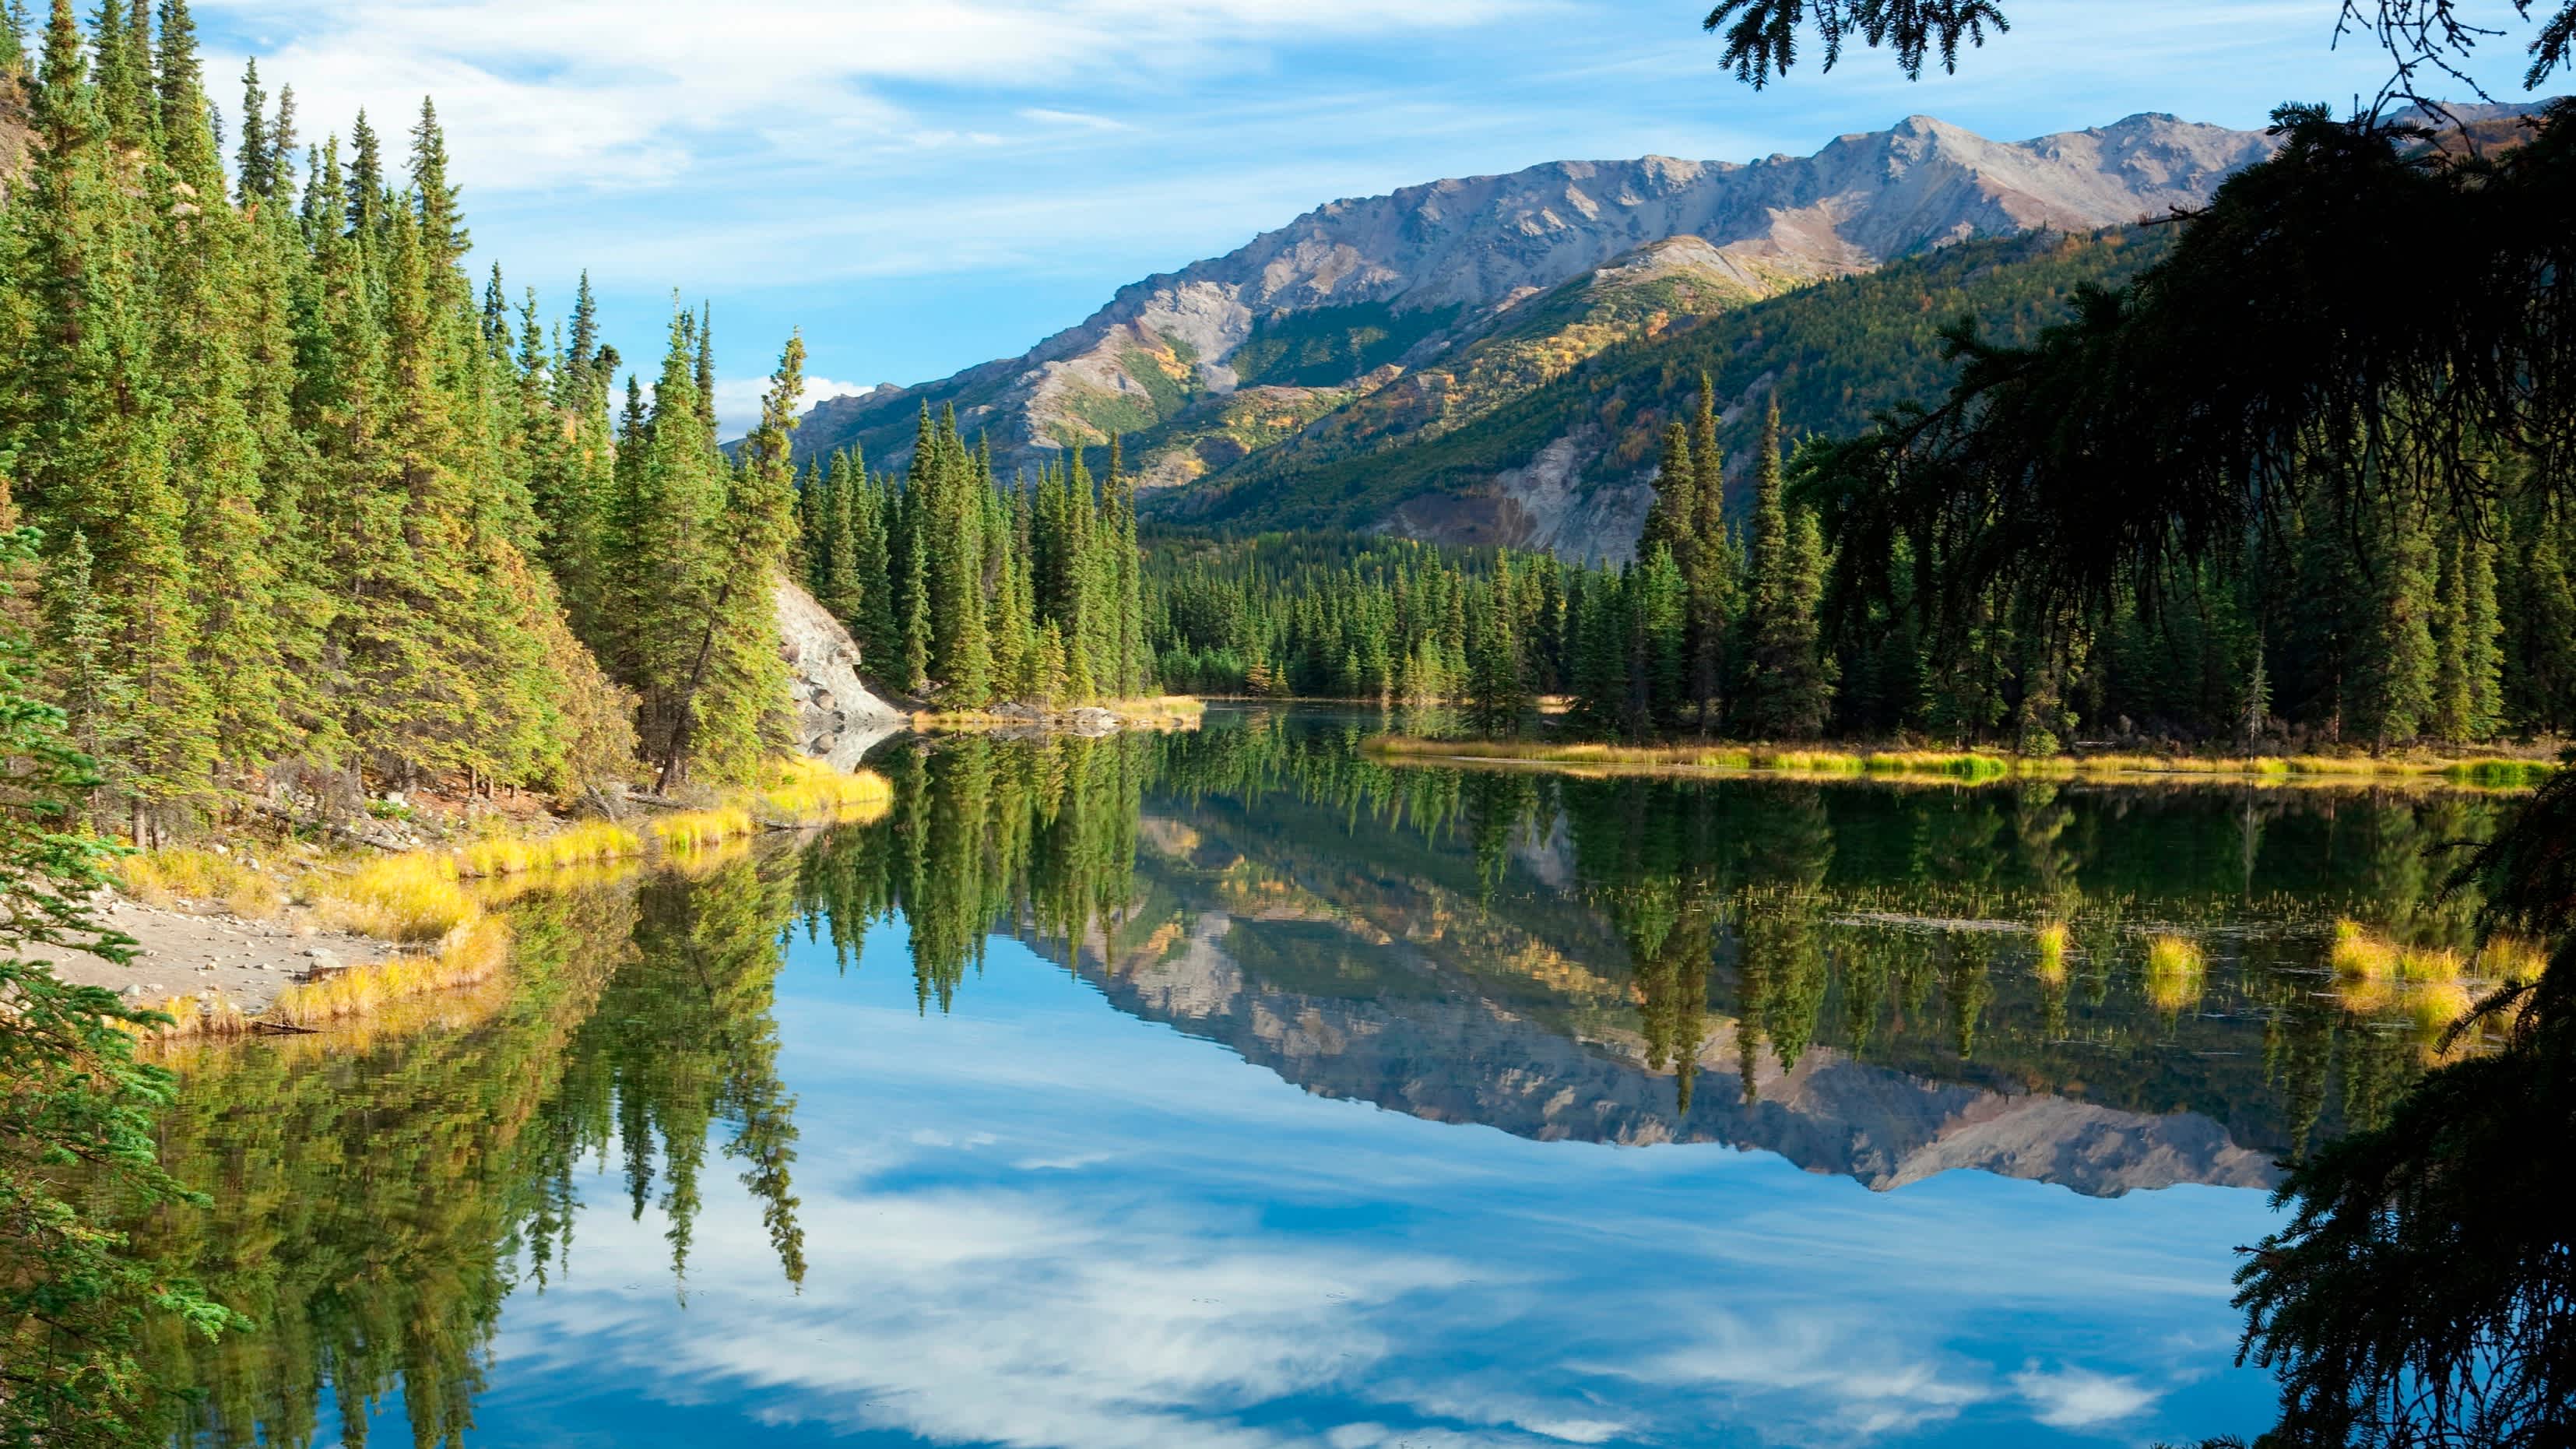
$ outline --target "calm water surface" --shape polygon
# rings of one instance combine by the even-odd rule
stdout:
[[[219,1198],[211,1213],[141,1225],[145,1237],[263,1325],[220,1346],[161,1344],[159,1370],[205,1392],[182,1431],[207,1443],[1126,1445],[1697,1445],[2141,1443],[2262,1427],[2269,1382],[2233,1366],[2232,1250],[2267,1231],[2277,1161],[2379,1114],[2425,1061],[2409,1002],[2339,1002],[2315,963],[2333,917],[2360,913],[2432,939],[2462,930],[2431,905],[2427,843],[2482,833],[2492,807],[2462,795],[1565,778],[1376,766],[1354,748],[1377,717],[1220,712],[1201,734],[1032,746],[976,739],[882,758],[900,797],[887,820],[520,900],[515,979],[345,1039],[202,1052],[165,1135],[176,1166]],[[2155,930],[2202,942],[2205,975],[2150,980],[2140,960]],[[2062,968],[2039,962],[2030,924],[2073,924]]]

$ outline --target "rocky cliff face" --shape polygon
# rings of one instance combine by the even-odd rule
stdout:
[[[896,462],[909,446],[911,421],[922,402],[957,405],[964,425],[990,436],[1005,467],[1050,458],[1065,444],[1139,434],[1146,469],[1158,482],[1186,483],[1208,469],[1201,452],[1169,457],[1166,438],[1247,382],[1365,391],[1448,358],[1509,327],[1518,310],[1596,275],[1612,290],[1684,271],[1695,284],[1674,297],[1683,310],[1717,308],[1967,238],[2042,228],[2086,230],[2202,203],[2226,174],[2271,152],[2270,137],[2145,114],[2105,127],[2006,144],[1918,115],[1886,131],[1840,137],[1810,157],[1775,156],[1748,164],[1668,158],[1556,162],[1505,175],[1435,181],[1383,196],[1331,202],[1227,255],[1129,285],[1092,317],[1029,351],[934,383],[821,403],[798,433],[800,449],[821,450],[860,440],[873,458]],[[1542,380],[1549,366],[1654,321],[1612,309],[1606,335],[1547,347],[1535,366],[1500,368],[1484,382],[1497,397]],[[1579,304],[1547,334],[1555,338],[1598,314]]]
[[[800,587],[781,578],[774,588],[782,657],[789,666],[800,741],[805,753],[845,770],[854,768],[869,747],[906,727],[905,715],[874,695],[859,677],[860,651],[845,627]]]

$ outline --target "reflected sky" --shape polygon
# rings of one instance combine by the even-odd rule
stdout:
[[[780,1076],[799,1098],[796,1182],[809,1267],[800,1293],[785,1282],[753,1199],[727,1174],[710,1173],[684,1283],[674,1284],[658,1211],[630,1219],[614,1153],[583,1164],[581,1211],[564,1271],[507,1299],[472,1439],[486,1444],[899,1444],[1327,1446],[2142,1443],[2256,1429],[2269,1419],[2269,1381],[2229,1365],[2240,1320],[2227,1301],[2234,1246],[2261,1236],[2270,1214],[2261,1192],[2187,1185],[2105,1199],[1982,1172],[1946,1172],[1890,1193],[1715,1143],[1635,1148],[1526,1138],[1311,1094],[1217,1044],[1117,1010],[1088,983],[1001,937],[951,1015],[919,1010],[900,921],[871,928],[856,972],[800,936],[779,979]],[[398,1399],[375,1416],[380,1433],[403,1434]]]

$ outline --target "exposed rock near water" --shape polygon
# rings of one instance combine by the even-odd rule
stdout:
[[[872,693],[858,675],[862,654],[846,628],[800,587],[781,578],[775,587],[782,656],[790,668],[800,744],[806,753],[846,770],[855,767],[870,746],[904,729],[907,716]]]

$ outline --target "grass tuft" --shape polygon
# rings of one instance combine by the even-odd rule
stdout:
[[[2500,936],[2489,940],[2477,956],[2476,964],[2481,975],[2500,981],[2519,984],[2538,980],[2548,966],[2548,953],[2539,943],[2518,937]]]
[[[2418,1029],[2429,1045],[2469,1011],[2474,1003],[2470,991],[2456,979],[2425,983],[2407,993],[2405,1004]]]
[[[2418,984],[2456,982],[2463,974],[2463,962],[2459,952],[2445,948],[2411,946],[2400,949],[2397,959],[2397,973],[2401,979]]]
[[[2329,951],[2329,963],[2338,977],[2356,981],[2387,981],[2398,974],[2398,952],[2393,945],[2353,920],[2342,919],[2337,921]]]
[[[748,835],[758,828],[758,823],[749,809],[735,804],[707,809],[680,812],[659,817],[647,823],[646,831],[664,851],[687,852],[737,836]]]
[[[2036,931],[2038,976],[2051,984],[2062,982],[2066,979],[2066,952],[2070,936],[2069,929],[2064,922],[2050,921],[2040,925]]]
[[[2197,1004],[2204,991],[2205,957],[2199,945],[2186,937],[2163,933],[2149,938],[2144,969],[2144,991],[2149,1002],[2162,1011],[2177,1011]]]
[[[128,1022],[113,1023],[121,1030],[146,1039],[162,1040],[243,1035],[251,1030],[252,1018],[219,992],[173,994],[149,1006],[172,1019],[167,1023],[149,1027]]]
[[[819,760],[793,760],[782,770],[779,783],[759,795],[758,803],[770,813],[794,821],[842,821],[861,822],[878,818],[892,808],[893,792],[889,782],[873,771],[842,772]]]

